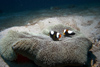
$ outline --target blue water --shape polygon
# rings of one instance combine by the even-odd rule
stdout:
[[[30,21],[33,20],[35,18],[43,17],[47,16],[45,17],[50,16],[48,17],[55,16],[59,16],[63,15],[62,16],[70,14],[74,14],[77,13],[82,12],[89,9],[90,11],[92,10],[88,8],[94,7],[94,8],[93,8],[92,12],[94,12],[98,14],[100,14],[100,13],[98,13],[100,11],[99,7],[100,9],[100,0],[0,0],[0,30],[14,26],[19,26],[27,24],[29,20]],[[97,5],[96,10],[94,9],[95,7],[95,5],[96,7]],[[82,14],[85,15],[87,14]]]
[[[36,10],[49,8],[53,6],[58,6],[70,4],[75,4],[73,5],[77,4],[84,5],[84,4],[97,3],[99,2],[100,4],[100,0],[0,0],[0,13],[5,12],[15,12],[19,11],[32,10]]]

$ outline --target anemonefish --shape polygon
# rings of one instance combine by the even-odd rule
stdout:
[[[51,38],[55,41],[56,41],[60,40],[58,39],[61,38],[61,34],[55,31],[50,31],[49,34]]]
[[[76,34],[72,31],[67,29],[64,29],[63,34],[65,36],[75,35]]]

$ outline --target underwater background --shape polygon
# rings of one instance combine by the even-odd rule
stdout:
[[[46,9],[51,7],[58,6],[63,6],[64,8],[64,5],[74,4],[75,5],[80,5],[78,6],[82,5],[87,4],[91,4],[95,3],[93,4],[100,3],[100,0],[0,0],[0,10],[3,12],[15,12],[19,11],[32,10]]]
[[[93,11],[97,11],[98,11],[97,14],[99,11],[100,6],[99,3],[100,5],[100,0],[0,0],[0,30],[10,27],[15,26],[25,25],[32,19],[41,17],[45,17],[50,16],[48,17],[55,16],[64,16],[66,15],[78,13],[79,14],[78,12],[81,12],[86,10],[91,9],[92,6]],[[95,6],[97,9],[95,10]]]
[[[8,33],[4,31],[7,31],[9,29],[15,29],[12,27],[19,27],[23,26],[27,28],[32,29],[34,32],[33,28],[34,27],[29,27],[33,25],[34,26],[35,23],[46,22],[50,21],[51,22],[55,22],[55,24],[59,22],[65,22],[65,24],[73,27],[79,28],[77,29],[81,32],[89,39],[93,42],[94,42],[94,37],[99,43],[99,45],[98,52],[95,52],[95,55],[98,57],[99,61],[99,67],[100,65],[100,0],[0,0],[0,33],[1,35],[3,31],[3,34]],[[11,67],[34,67],[39,67],[36,65],[34,66],[33,62],[28,64],[23,64],[16,65],[18,64],[14,63],[13,64],[9,62],[7,65],[4,60],[3,60],[0,55],[0,67],[5,67],[6,65]],[[38,26],[36,26],[36,29],[38,29]],[[0,40],[1,38],[3,36],[0,36]],[[25,29],[21,29],[21,31],[23,30]],[[43,24],[40,25],[43,26]],[[44,25],[46,25],[45,23]]]

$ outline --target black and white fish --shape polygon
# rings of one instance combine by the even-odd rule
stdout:
[[[55,41],[57,41],[61,38],[61,34],[55,31],[50,31],[49,34],[51,38]]]
[[[75,35],[74,31],[66,29],[64,29],[63,34],[65,36]]]

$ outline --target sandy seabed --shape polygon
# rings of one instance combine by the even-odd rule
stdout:
[[[4,36],[5,36],[8,31],[12,29],[13,30],[19,31],[23,31],[30,32],[30,33],[34,32],[38,34],[40,31],[41,33],[42,28],[47,27],[48,27],[47,21],[48,22],[49,22],[52,24],[48,26],[50,26],[58,24],[62,24],[70,26],[83,33],[94,45],[92,50],[96,56],[97,58],[98,63],[100,63],[100,5],[96,4],[91,4],[93,5],[76,6],[78,5],[68,5],[63,8],[58,6],[56,7],[50,7],[50,9],[46,9],[37,11],[27,11],[12,13],[6,13],[0,14],[0,31],[1,29],[0,35],[0,39]],[[9,67],[9,64],[8,66],[0,56],[0,67]],[[15,64],[16,66],[17,67],[21,66],[22,67],[26,67],[31,66],[29,67],[35,66],[31,63],[27,63],[29,64],[23,64],[19,65]],[[10,67],[14,67],[12,66],[14,65],[10,66]],[[39,32],[35,31],[38,30]],[[28,30],[29,29],[31,30]]]

